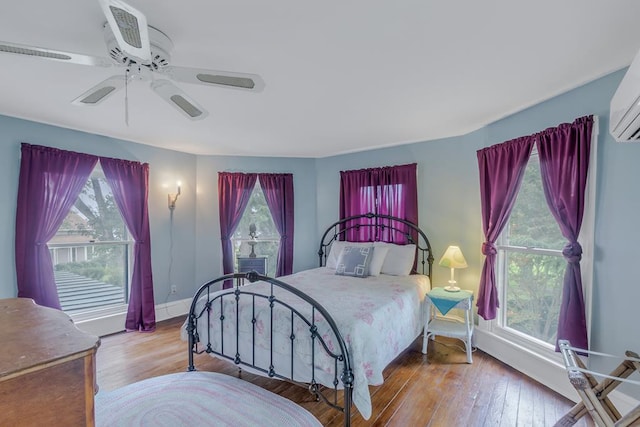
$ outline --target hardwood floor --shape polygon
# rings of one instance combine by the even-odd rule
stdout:
[[[373,408],[371,420],[364,420],[354,407],[352,419],[352,426],[551,426],[573,406],[572,402],[479,350],[474,353],[472,365],[467,364],[465,354],[454,340],[438,337],[436,342],[430,343],[428,359],[421,352],[422,337],[385,369],[383,386],[370,387]],[[179,332],[184,316],[159,323],[155,333],[122,333],[104,337],[97,353],[97,379],[101,390],[110,390],[154,376],[185,371],[187,367],[187,343],[180,339]],[[342,426],[342,415],[312,398],[306,390],[287,383],[256,376],[243,372],[241,377],[294,401],[313,413],[325,426]],[[237,375],[237,367],[205,355],[199,355],[194,359],[197,369]],[[579,421],[575,426],[595,426],[587,415]]]

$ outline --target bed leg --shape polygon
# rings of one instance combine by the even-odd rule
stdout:
[[[344,427],[351,427],[351,416],[352,396],[353,390],[351,384],[348,384],[348,391],[346,386],[345,388],[344,399]]]

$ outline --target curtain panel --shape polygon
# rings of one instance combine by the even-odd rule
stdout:
[[[151,331],[155,330],[155,308],[151,260],[151,251],[148,202],[149,164],[101,157],[100,161],[107,180],[110,186],[116,203],[125,223],[135,242],[133,255],[134,259],[129,302],[125,326],[127,330]]]
[[[577,240],[580,232],[583,217],[593,123],[593,115],[576,119],[572,124],[567,123],[548,129],[537,135],[537,143],[544,194],[551,212],[568,242],[563,249],[563,255],[567,263],[563,284],[562,299],[560,311],[557,336],[558,340],[567,340],[575,347],[587,349],[588,344],[586,320],[580,263],[583,249]],[[560,350],[556,340],[556,351]]]
[[[54,277],[52,260],[47,243],[55,234],[78,197],[98,159],[94,156],[24,143],[21,146],[21,156],[16,215],[15,256],[18,293],[18,297],[30,298],[40,305],[61,309]]]
[[[340,171],[340,220],[353,216],[371,213],[398,217],[417,224],[418,220],[417,172],[417,163],[403,165],[345,171]],[[375,231],[367,226],[348,230],[345,237],[349,241],[370,241],[379,240],[400,243],[407,243],[405,235],[409,231],[403,223],[388,224],[405,232],[389,232],[384,236],[371,235]],[[413,240],[417,241],[417,232],[411,231]],[[363,218],[359,223],[366,224],[369,219]]]
[[[496,250],[495,243],[507,222],[516,199],[533,145],[534,141],[533,137],[522,137],[483,149],[477,152],[479,171],[482,223],[485,240],[482,246],[482,253],[486,256],[481,276],[477,301],[478,314],[487,320],[494,319],[499,305],[499,300],[496,286],[495,271]]]
[[[234,254],[231,239],[240,221],[248,203],[257,179],[257,174],[253,173],[249,174],[241,173],[219,172],[218,180],[219,213],[223,263],[223,275],[234,273]],[[223,289],[230,288],[234,285],[231,280],[226,280],[223,284]]]
[[[294,199],[293,174],[266,174],[262,173],[257,175],[276,228],[280,236],[280,243],[278,253],[276,271],[276,277],[292,274],[293,270],[293,258],[294,212]]]

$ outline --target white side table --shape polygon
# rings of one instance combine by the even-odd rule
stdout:
[[[426,318],[425,323],[422,353],[427,355],[427,349],[428,339],[438,335],[460,339],[465,343],[467,359],[467,363],[472,363],[472,338],[474,325],[471,314],[473,297],[473,293],[468,291],[462,290],[455,292],[450,292],[441,287],[436,287],[427,293],[425,302],[426,308]],[[444,317],[450,309],[459,309],[464,310],[464,322],[451,318],[434,316],[437,309]],[[433,305],[436,309],[431,309]]]

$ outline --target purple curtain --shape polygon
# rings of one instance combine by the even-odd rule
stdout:
[[[378,177],[378,196],[379,200],[378,207],[378,213],[384,215],[399,217],[415,224],[418,223],[417,169],[417,164],[406,165],[383,168],[375,172]],[[389,224],[397,229],[404,230],[404,234],[398,231],[393,232],[389,231],[379,238],[380,240],[399,243],[407,243],[406,238],[407,227],[403,224],[397,222],[393,224]],[[413,241],[417,243],[418,239],[417,231],[411,230]]]
[[[516,199],[534,141],[534,137],[528,136],[509,141],[477,151],[479,170],[482,222],[485,239],[482,248],[482,252],[486,257],[481,275],[477,302],[478,314],[486,320],[495,319],[499,303],[495,280],[495,267],[496,253],[495,242],[506,224]]]
[[[15,250],[18,297],[32,298],[37,304],[60,309],[60,304],[54,277],[52,261],[47,243],[55,234],[78,197],[98,159],[94,156],[23,143],[21,147],[22,152],[20,169],[16,217],[16,227]]]
[[[340,198],[340,219],[368,213],[395,216],[416,223],[418,219],[417,186],[417,163],[405,165],[345,171],[341,171]],[[406,243],[405,235],[399,232],[378,236],[373,235],[375,229],[367,227],[362,227],[358,229],[351,229],[346,234],[346,239],[350,241],[368,241],[379,240]],[[407,230],[404,225],[396,223],[394,227]],[[363,224],[374,220],[361,219],[359,223]],[[417,233],[413,237],[417,242]]]
[[[294,199],[293,174],[258,174],[259,181],[277,230],[280,235],[280,242],[277,261],[276,276],[290,275],[293,271],[293,243],[294,221]]]
[[[562,302],[560,311],[557,338],[569,340],[573,346],[586,349],[588,344],[585,310],[582,288],[580,262],[583,250],[577,240],[582,222],[589,161],[593,116],[578,118],[571,124],[567,123],[548,129],[537,135],[537,143],[543,187],[548,205],[564,236],[568,241],[563,250],[563,254],[568,263],[563,282]],[[556,342],[556,352],[559,350]]]
[[[231,240],[233,234],[249,201],[251,193],[255,185],[257,178],[257,174],[234,173],[220,172],[218,178],[219,213],[223,261],[223,273],[226,275],[234,272],[234,253]],[[223,288],[228,288],[232,286],[232,281],[228,280],[223,284]]]
[[[101,165],[111,189],[117,205],[130,233],[135,241],[133,269],[129,302],[125,326],[127,330],[155,331],[155,308],[151,262],[151,251],[148,206],[149,164],[109,158],[100,158]]]

